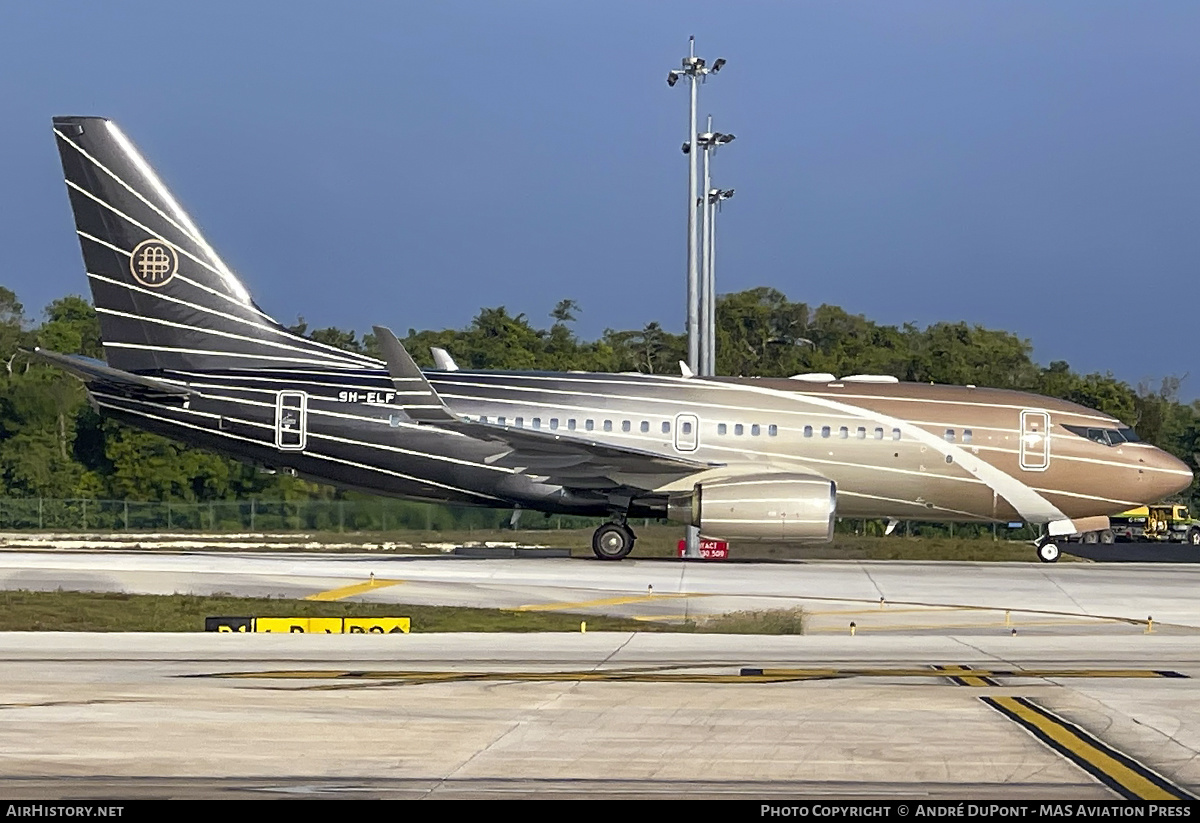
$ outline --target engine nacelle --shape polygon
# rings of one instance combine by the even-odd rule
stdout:
[[[836,486],[831,480],[814,475],[775,473],[765,473],[703,482],[696,485],[692,494],[670,498],[668,509],[669,519],[699,527],[705,536],[716,539],[782,542],[828,542],[832,540],[836,507]]]

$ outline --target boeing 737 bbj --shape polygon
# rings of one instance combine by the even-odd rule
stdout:
[[[53,124],[86,271],[99,318],[107,362],[39,350],[39,354],[85,381],[91,400],[102,412],[149,431],[337,486],[406,498],[608,517],[592,538],[597,557],[623,559],[635,544],[628,517],[663,517],[699,527],[706,536],[733,541],[829,542],[836,517],[1047,524],[1037,552],[1046,562],[1058,558],[1057,536],[1107,527],[1107,516],[1179,491],[1193,480],[1187,465],[1137,438],[1131,429],[1112,417],[1068,402],[1013,391],[897,382],[894,377],[813,375],[774,379],[623,374],[504,372],[458,369],[444,357],[438,370],[422,372],[392,332],[376,326],[385,362],[294,335],[262,311],[117,125],[99,117],[59,117]]]

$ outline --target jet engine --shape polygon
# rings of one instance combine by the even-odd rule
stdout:
[[[672,497],[668,505],[668,519],[699,527],[704,535],[715,539],[781,542],[829,542],[832,538],[836,506],[836,486],[830,479],[814,475],[779,473],[765,473],[700,482],[691,493]]]

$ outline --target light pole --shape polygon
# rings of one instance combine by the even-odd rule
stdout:
[[[699,263],[700,251],[697,234],[696,212],[699,207],[696,154],[698,85],[708,74],[719,72],[726,62],[723,58],[718,58],[710,69],[705,60],[695,56],[694,36],[689,38],[689,56],[682,59],[682,68],[669,71],[667,78],[667,84],[673,88],[681,77],[688,79],[690,86],[690,101],[688,141],[683,144],[683,152],[689,155],[688,230],[687,260],[688,264],[687,298],[688,365],[695,372],[699,367],[700,337]]]
[[[696,212],[699,207],[697,185],[697,113],[698,85],[710,73],[719,72],[726,62],[723,58],[717,59],[710,70],[703,59],[695,56],[694,35],[689,40],[689,56],[683,58],[681,69],[671,70],[667,77],[667,84],[673,88],[681,77],[687,78],[690,84],[690,113],[688,139],[683,145],[683,151],[689,155],[688,228],[687,259],[688,263],[687,302],[688,364],[693,373],[699,369],[700,332],[699,278],[698,267],[699,254],[696,219]],[[687,527],[684,557],[700,558],[698,527]]]
[[[707,358],[710,365],[709,376],[715,375],[715,345],[716,341],[715,326],[715,217],[721,202],[734,196],[734,189],[722,190],[713,188],[709,190],[708,202],[706,206],[708,213],[708,244],[706,252],[706,265],[705,269],[706,287],[709,298],[707,309],[708,313],[703,320],[707,331],[707,343],[708,347]]]
[[[699,368],[697,373],[702,376],[713,376],[715,372],[715,334],[714,321],[715,289],[709,257],[711,246],[711,211],[706,197],[697,200],[697,206],[702,209],[702,264],[700,268],[699,337]],[[735,135],[713,132],[711,114],[708,119],[706,132],[697,136],[697,144],[704,151],[703,174],[703,191],[707,193],[711,191],[710,157],[720,145],[728,144],[735,139]]]

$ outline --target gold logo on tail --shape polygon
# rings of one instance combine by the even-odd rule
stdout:
[[[130,270],[135,280],[142,285],[155,288],[163,286],[170,281],[177,272],[178,264],[178,257],[174,249],[163,241],[153,238],[141,242],[134,248],[130,260]]]

